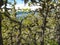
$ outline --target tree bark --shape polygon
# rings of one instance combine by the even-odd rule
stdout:
[[[2,34],[1,24],[2,20],[1,17],[2,19],[1,11],[0,13],[0,45],[3,45],[3,41]]]

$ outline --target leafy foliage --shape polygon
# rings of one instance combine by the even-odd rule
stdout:
[[[40,3],[42,7],[42,9],[37,9],[39,10],[37,14],[33,13],[30,14],[30,12],[26,17],[22,18],[22,16],[18,21],[16,18],[16,10],[15,9],[16,1],[14,0],[15,3],[13,4],[12,8],[11,12],[12,10],[12,13],[8,12],[8,9],[7,9],[5,4],[5,12],[1,12],[0,10],[0,12],[2,16],[0,17],[2,17],[1,24],[2,27],[0,28],[2,28],[1,33],[2,31],[2,36],[1,36],[3,39],[3,45],[59,45],[60,39],[59,41],[60,38],[60,34],[59,36],[60,32],[59,34],[60,30],[60,12],[59,8],[60,10],[60,5],[55,2],[53,2],[50,0],[40,0],[42,1],[39,0],[38,3]],[[32,2],[37,4],[37,1],[33,0],[31,0]],[[26,4],[28,0],[24,0],[25,2]]]

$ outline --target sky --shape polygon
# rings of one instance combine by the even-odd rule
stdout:
[[[17,4],[23,4],[24,2],[24,0],[16,0]],[[8,0],[9,2],[13,2],[15,0]]]
[[[16,3],[15,7],[16,9],[20,8],[20,9],[24,8],[28,8],[32,10],[38,9],[39,8],[43,8],[40,6],[33,6],[29,7],[27,3],[27,5],[24,5],[24,0],[16,0],[17,5]],[[9,0],[7,1],[13,3],[15,1],[13,0]],[[7,7],[10,8],[11,7],[8,3]],[[3,5],[2,7],[4,7]],[[57,1],[59,0],[56,0]],[[53,0],[53,1],[54,1],[54,0]]]
[[[24,5],[24,0],[16,0],[16,4],[17,3],[15,7],[16,9],[20,8],[29,7],[26,5]],[[13,0],[8,0],[8,1],[13,3],[15,1]],[[10,7],[10,5],[6,6],[9,7]]]
[[[17,5],[24,5],[24,0],[16,0]],[[13,0],[8,0],[8,1],[13,3],[15,1]]]
[[[24,0],[16,0],[17,5],[16,3],[15,7],[16,9],[20,8],[20,9],[24,8],[28,8],[32,10],[34,10],[38,8],[42,8],[39,6],[33,6],[29,7],[28,4],[24,5]],[[13,3],[15,1],[13,0],[8,0],[8,1]],[[10,6],[11,5],[6,6],[9,8]]]
[[[29,7],[27,3],[27,5],[24,5],[24,0],[16,0],[16,4],[17,3],[15,7],[16,9],[21,8],[19,9],[26,8],[30,8],[34,10],[35,9],[40,7],[38,6],[33,6]],[[12,3],[15,1],[13,0],[7,0]],[[8,8],[12,6],[8,5],[7,8],[8,6]],[[55,0],[53,0],[53,1],[54,1]],[[57,1],[58,0],[56,0],[56,1]]]

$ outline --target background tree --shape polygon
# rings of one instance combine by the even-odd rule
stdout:
[[[8,10],[6,6],[7,6],[8,1],[6,0],[4,1],[7,1],[3,4],[5,4],[5,9],[4,7],[5,11],[6,12],[0,11],[2,12],[1,15],[2,18],[0,19],[2,19],[1,24],[2,28],[1,26],[2,30],[0,30],[1,32],[1,42],[0,43],[4,45],[59,45],[60,40],[57,39],[60,39],[59,35],[60,36],[59,34],[56,34],[60,32],[59,29],[60,25],[59,27],[60,20],[59,22],[60,19],[59,16],[60,18],[59,13],[56,13],[60,11],[58,8],[59,8],[59,5],[55,2],[51,0],[40,0],[36,1],[38,0],[34,1],[36,0],[31,0],[32,3],[30,4],[37,5],[37,3],[41,4],[39,6],[43,7],[37,10],[40,10],[36,13],[35,11],[35,14],[33,10],[32,12],[30,11],[32,13],[28,13],[26,17],[23,18],[18,20],[16,18],[16,8],[15,10],[16,1],[14,0],[14,4],[9,3],[13,6],[12,7],[11,9],[12,13],[8,12]],[[26,4],[27,2],[28,1],[30,0],[24,0],[25,2]],[[58,38],[56,38],[57,35]],[[3,42],[2,40],[3,37]]]

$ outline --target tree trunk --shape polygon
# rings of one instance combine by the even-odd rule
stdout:
[[[44,35],[46,28],[46,19],[47,17],[48,16],[44,17],[42,29],[43,30],[42,35],[41,45],[44,45]]]
[[[58,45],[60,45],[60,36],[58,40]]]
[[[3,45],[2,33],[1,24],[2,19],[1,18],[2,16],[0,11],[0,45]]]
[[[58,39],[57,37],[58,41],[57,39],[58,45],[60,45],[60,25],[58,23],[57,30],[57,35]]]

